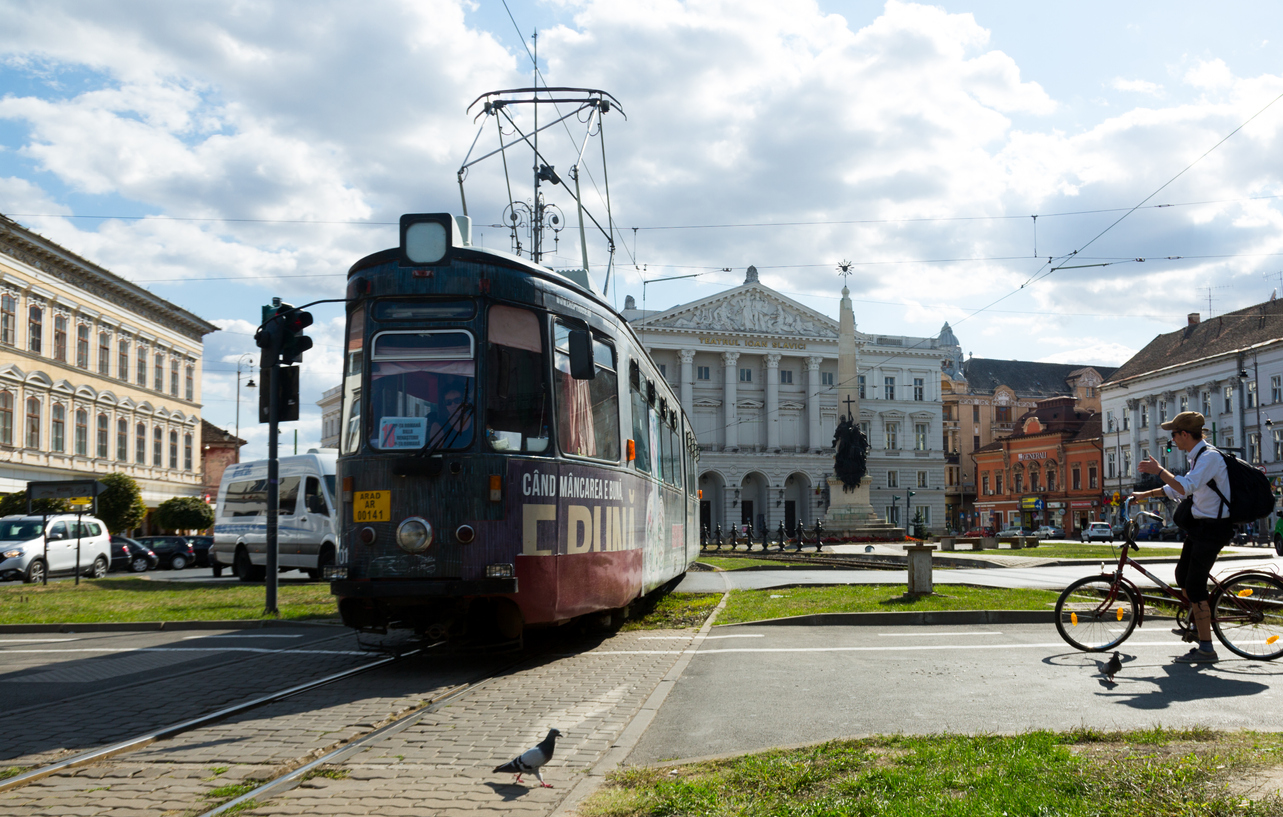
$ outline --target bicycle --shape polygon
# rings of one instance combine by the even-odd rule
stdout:
[[[1065,588],[1055,604],[1056,626],[1062,638],[1077,650],[1100,652],[1115,648],[1129,637],[1137,626],[1144,625],[1145,598],[1134,583],[1123,575],[1124,568],[1131,565],[1154,583],[1160,592],[1179,605],[1176,620],[1187,641],[1196,640],[1194,626],[1190,618],[1191,605],[1183,591],[1166,584],[1129,555],[1129,551],[1136,548],[1135,535],[1139,526],[1137,519],[1127,519],[1123,527],[1123,543],[1115,572],[1081,578]],[[1231,652],[1248,659],[1271,661],[1283,655],[1283,578],[1257,569],[1248,569],[1231,574],[1221,579],[1213,577],[1210,602],[1212,628],[1218,638]],[[1124,505],[1124,518],[1128,517],[1131,498]],[[1147,511],[1139,515],[1162,520]]]

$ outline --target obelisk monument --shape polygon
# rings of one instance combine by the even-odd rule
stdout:
[[[833,535],[894,539],[903,538],[904,530],[887,522],[874,511],[868,498],[872,477],[866,472],[855,490],[848,492],[840,479],[834,476],[828,478],[830,504],[826,517],[826,527]],[[839,329],[839,357],[838,410],[840,417],[846,417],[858,427],[860,419],[858,376],[858,349],[855,336],[855,323],[849,288],[844,284],[840,304]],[[850,274],[844,267],[843,274]]]

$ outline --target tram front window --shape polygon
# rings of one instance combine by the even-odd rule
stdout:
[[[540,319],[531,311],[504,305],[492,305],[488,312],[488,346],[486,360],[487,405],[485,419],[486,436],[491,448],[496,451],[539,453],[547,451],[549,443],[549,403]]]
[[[374,337],[370,359],[369,404],[371,417],[370,442],[373,447],[384,450],[420,449],[426,446],[444,449],[466,448],[472,444],[476,398],[476,390],[473,339],[470,333],[460,330],[384,331]]]

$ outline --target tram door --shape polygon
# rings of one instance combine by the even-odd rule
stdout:
[[[741,525],[751,525],[753,522],[753,511],[754,503],[750,500],[746,500],[741,502]]]
[[[713,526],[711,512],[711,502],[702,500],[700,503],[700,521],[701,529],[713,530]]]
[[[786,500],[784,510],[784,518],[786,530],[795,530],[797,521],[796,504],[795,500]]]

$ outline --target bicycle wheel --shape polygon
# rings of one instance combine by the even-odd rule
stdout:
[[[1130,636],[1137,623],[1138,603],[1129,587],[1123,584],[1114,585],[1112,577],[1103,575],[1080,579],[1071,584],[1058,598],[1055,607],[1057,629],[1062,638],[1076,649],[1092,652],[1104,651],[1113,648]]]
[[[1248,573],[1232,577],[1218,588],[1211,599],[1213,629],[1220,640],[1230,651],[1246,658],[1258,660],[1273,660],[1283,654],[1283,581],[1273,575],[1261,573]]]

